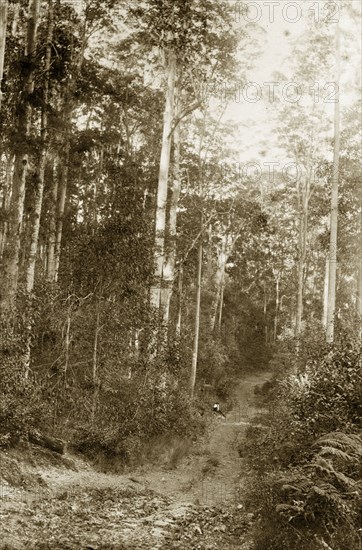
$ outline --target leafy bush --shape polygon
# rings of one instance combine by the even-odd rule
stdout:
[[[10,315],[0,317],[0,332],[1,336],[0,349],[0,447],[7,447],[15,444],[31,430],[41,423],[44,410],[40,397],[40,388],[35,378],[31,375],[25,380],[24,375],[24,358],[26,351],[28,332],[28,325],[26,315],[21,315],[15,310]]]
[[[361,468],[362,448],[360,419],[361,409],[361,381],[359,340],[343,335],[332,348],[313,346],[313,351],[303,352],[304,363],[299,363],[300,369],[298,374],[293,373],[281,378],[275,391],[269,392],[269,397],[276,391],[274,399],[274,414],[267,417],[268,429],[249,428],[247,444],[243,446],[243,454],[255,472],[248,493],[249,504],[258,511],[259,520],[255,527],[256,550],[298,549],[307,550],[326,548],[341,550],[348,548],[358,548],[358,525],[361,520],[362,510],[360,494],[362,474]]]

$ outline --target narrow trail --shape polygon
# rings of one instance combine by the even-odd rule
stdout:
[[[245,477],[243,462],[238,453],[236,439],[240,442],[251,420],[258,412],[254,397],[254,387],[270,378],[268,372],[249,376],[241,381],[235,392],[235,407],[226,414],[226,418],[216,417],[203,444],[202,450],[182,460],[175,469],[142,467],[123,475],[99,473],[82,460],[73,456],[69,457],[69,467],[36,464],[28,467],[28,471],[37,475],[42,484],[36,489],[20,490],[3,483],[0,496],[0,548],[19,550],[23,548],[81,549],[85,548],[97,550],[101,548],[139,550],[197,549],[202,550],[244,548],[252,548],[246,539],[241,546],[242,535],[246,530],[241,502]],[[240,529],[235,530],[234,524],[240,524]],[[235,523],[235,513],[240,515]]]

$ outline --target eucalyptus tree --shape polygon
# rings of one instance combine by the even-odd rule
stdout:
[[[7,22],[8,0],[1,0],[0,3],[0,107],[1,109],[2,93],[2,88],[1,90],[4,68],[5,46],[6,42]]]
[[[27,146],[32,128],[32,108],[30,97],[34,90],[34,80],[36,65],[37,34],[39,22],[40,0],[32,0],[29,4],[29,8],[23,47],[23,60],[28,69],[21,74],[22,86],[16,124],[16,130],[18,145],[15,154],[11,199],[9,210],[9,229],[3,256],[3,275],[0,286],[0,306],[2,311],[9,309],[13,303],[16,293],[19,273],[18,268],[21,238],[21,230],[23,219],[26,179],[30,160]]]
[[[169,292],[165,292],[162,300],[162,282],[165,265],[165,246],[167,219],[167,206],[172,135],[183,118],[203,104],[202,87],[215,72],[231,62],[232,50],[235,46],[235,39],[226,3],[216,3],[208,0],[168,1],[151,0],[131,10],[141,25],[141,34],[148,45],[160,56],[163,69],[165,103],[159,169],[155,223],[155,266],[154,279],[150,293],[150,303],[167,323]],[[174,225],[177,190],[175,190],[171,220],[174,234]],[[176,96],[180,106],[175,116],[175,91],[177,87]],[[167,286],[172,278],[168,272],[173,260],[166,270]],[[176,132],[176,144],[179,137]]]

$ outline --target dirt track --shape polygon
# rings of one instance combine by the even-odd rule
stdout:
[[[259,375],[251,375],[242,381],[236,391],[236,407],[226,415],[226,419],[217,416],[200,453],[192,453],[173,470],[163,468],[139,469],[127,475],[104,474],[96,471],[83,461],[73,456],[68,457],[71,468],[63,466],[32,466],[33,473],[39,477],[43,487],[24,491],[3,484],[0,496],[1,511],[0,548],[17,549],[27,548],[78,549],[137,549],[141,550],[196,549],[200,550],[253,548],[247,533],[250,519],[243,509],[243,482],[246,475],[235,445],[236,436],[240,442],[251,419],[257,412],[254,402],[254,387],[267,379],[268,375],[264,373]]]

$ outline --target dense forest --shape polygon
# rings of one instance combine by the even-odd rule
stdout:
[[[226,413],[233,408],[233,389],[248,373],[269,372],[271,379],[256,391],[266,410],[263,430],[251,427],[240,451],[252,473],[244,498],[257,519],[253,527],[254,550],[347,550],[361,547],[362,280],[361,41],[360,3],[350,0],[306,2],[236,2],[229,0],[0,0],[0,454],[26,441],[44,440],[68,448],[111,470],[137,465],[160,437],[199,439],[207,428],[210,403],[221,403]]]

